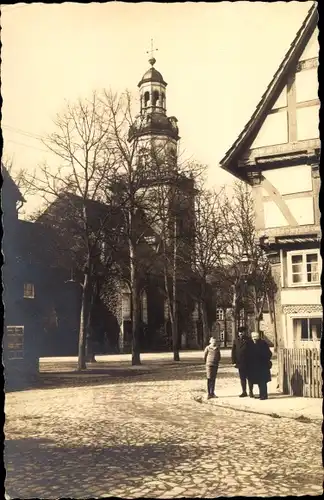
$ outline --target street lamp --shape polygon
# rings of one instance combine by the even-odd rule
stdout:
[[[246,252],[244,252],[241,259],[239,264],[240,266],[241,276],[243,277],[244,283],[247,283],[249,275],[251,274],[252,267],[252,263],[251,260]]]
[[[241,259],[240,264],[240,272],[243,284],[243,288],[242,293],[244,298],[245,294],[249,295],[248,294],[249,283],[249,279],[252,273],[253,267],[253,262],[249,256],[246,252],[244,252]],[[245,312],[245,307],[246,303],[243,299],[243,308],[244,312]],[[244,317],[245,316],[247,315],[244,313]],[[248,299],[247,302],[248,304]]]
[[[251,273],[252,267],[252,262],[247,253],[245,251],[238,263],[239,278],[236,281],[232,286],[233,292],[233,300],[232,304],[233,312],[233,330],[234,338],[236,338],[236,319],[238,296],[241,295],[239,292],[242,282],[246,285],[248,284],[248,279]]]

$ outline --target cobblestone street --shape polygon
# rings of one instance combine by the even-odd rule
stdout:
[[[158,377],[156,383],[146,373],[99,385],[37,389],[8,393],[6,397],[6,458],[7,470],[6,489],[11,498],[98,498],[108,496],[127,498],[149,497],[164,498],[233,496],[317,495],[322,493],[322,469],[321,460],[322,440],[321,425],[316,422],[303,423],[295,420],[241,412],[213,405],[193,396],[199,394],[204,397],[205,383],[203,366],[170,366],[164,369],[165,376]],[[227,384],[236,384],[239,395],[239,383],[229,371],[228,364],[220,367],[217,386],[225,388]]]

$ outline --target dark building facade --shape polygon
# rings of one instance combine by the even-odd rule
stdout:
[[[18,209],[25,201],[16,185],[3,165],[1,169],[3,181],[2,191],[3,237],[2,245],[4,260],[2,271],[4,316],[3,353],[6,386],[23,384],[36,375],[38,371],[39,351],[38,322],[40,318],[41,306],[36,272],[29,254],[25,239],[25,227],[23,222],[18,219]]]

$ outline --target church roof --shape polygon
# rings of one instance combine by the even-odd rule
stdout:
[[[143,120],[143,117],[139,116],[137,120],[130,126],[129,133],[129,141],[135,136],[151,134],[159,135],[166,135],[173,138],[177,140],[179,139],[179,131],[176,118],[172,117],[168,117],[161,113],[155,113],[153,112],[146,116],[146,120]]]
[[[278,69],[262,97],[253,114],[241,133],[220,162],[220,167],[237,176],[242,178],[242,172],[238,172],[235,160],[237,160],[243,149],[249,146],[248,143],[258,126],[262,124],[268,112],[271,108],[273,102],[280,94],[286,82],[286,78],[291,69],[296,65],[306,46],[317,25],[318,16],[317,11],[317,2],[314,2],[296,35],[289,49],[285,55]]]
[[[164,80],[162,74],[153,67],[150,68],[150,69],[146,71],[138,85],[139,88],[143,83],[149,82],[152,82],[161,83],[166,86],[167,84]]]

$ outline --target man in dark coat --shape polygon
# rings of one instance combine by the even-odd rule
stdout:
[[[253,343],[253,347],[251,355],[251,360],[253,368],[252,375],[252,382],[259,385],[260,400],[264,400],[268,399],[267,387],[267,383],[271,380],[271,369],[272,365],[271,360],[272,354],[269,346],[266,341],[260,338],[260,334],[257,332],[252,332],[251,336]]]
[[[251,351],[253,347],[253,342],[248,336],[245,327],[241,327],[239,330],[237,339],[235,339],[232,349],[232,362],[239,371],[239,373],[242,389],[242,393],[239,397],[247,397],[246,387],[248,381],[249,391],[249,396],[254,398],[253,391],[253,383],[251,379]]]

